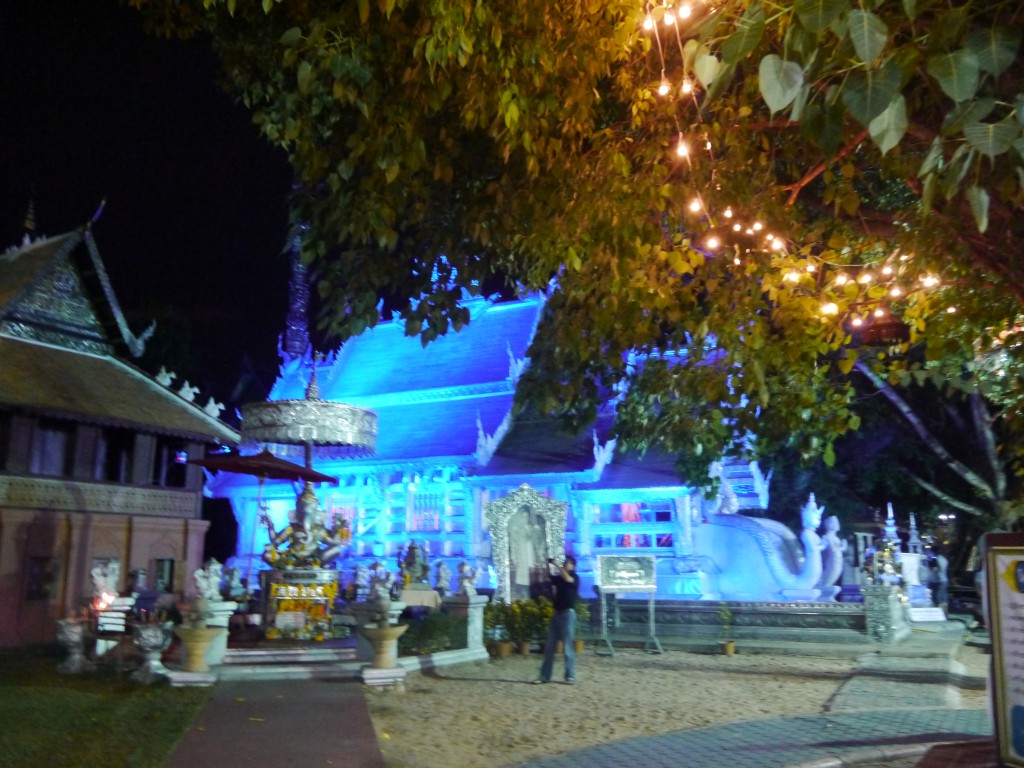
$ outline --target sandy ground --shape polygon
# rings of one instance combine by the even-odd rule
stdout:
[[[510,765],[564,751],[634,737],[743,720],[820,713],[854,668],[854,659],[771,655],[717,656],[669,650],[659,656],[618,648],[614,657],[597,656],[590,647],[578,658],[577,683],[571,687],[560,682],[563,671],[560,658],[555,664],[555,683],[533,686],[542,659],[536,654],[409,675],[405,694],[372,692],[367,699],[381,747],[389,768],[480,768]],[[989,657],[965,646],[959,655],[972,675],[984,675]],[[984,707],[984,692],[964,691],[965,707]]]

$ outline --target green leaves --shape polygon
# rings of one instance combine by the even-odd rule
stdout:
[[[991,157],[1002,154],[1007,151],[1021,134],[1021,126],[1009,117],[997,123],[984,123],[978,122],[965,126],[963,132],[968,144],[982,153]]]
[[[905,98],[902,94],[898,94],[886,109],[869,123],[868,127],[870,135],[884,155],[900,143],[907,129],[908,123]]]
[[[888,27],[879,17],[872,13],[859,10],[852,10],[848,16],[848,25],[850,38],[859,59],[864,63],[870,65],[879,57],[887,44],[889,33]]]
[[[852,73],[842,91],[842,101],[851,114],[863,125],[867,127],[872,121],[886,110],[893,101],[899,89],[901,77],[899,67],[890,59],[877,68]]]
[[[991,27],[984,29],[975,29],[968,34],[965,43],[965,48],[975,55],[978,66],[981,70],[997,77],[1012,64],[1016,57],[1021,44],[1022,32],[1020,28],[998,27]]]
[[[849,2],[845,0],[796,0],[793,5],[794,10],[801,23],[808,31],[817,34],[825,30],[845,12],[849,9]]]
[[[740,19],[736,31],[722,44],[722,59],[727,64],[734,64],[754,50],[763,35],[765,28],[765,21],[764,12],[760,2],[753,2],[748,7]]]
[[[778,112],[793,102],[803,86],[803,73],[799,65],[793,62],[785,62],[777,54],[769,54],[761,60],[759,67],[759,84],[760,92],[772,113]]]
[[[709,88],[720,72],[721,65],[717,57],[711,54],[705,53],[700,53],[695,57],[694,68],[695,74],[702,85],[705,89]]]
[[[978,58],[971,50],[962,49],[951,53],[937,55],[929,57],[927,64],[927,71],[939,84],[944,93],[956,102],[960,102],[974,97],[977,92],[979,79],[979,63]]]
[[[971,209],[979,232],[984,233],[988,228],[988,215],[990,198],[987,191],[975,185],[973,185],[967,188],[967,197]]]

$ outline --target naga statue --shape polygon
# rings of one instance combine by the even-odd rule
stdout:
[[[812,493],[801,512],[802,528],[798,539],[786,526],[774,520],[748,517],[741,514],[713,514],[706,518],[707,524],[697,526],[694,532],[695,551],[710,557],[718,570],[716,599],[766,601],[780,600],[811,601],[821,599],[823,583],[823,550],[831,544],[831,540],[823,543],[817,532],[821,525],[823,508],[819,507]],[[840,572],[832,574],[833,568],[829,557],[829,575],[834,583]],[[841,572],[842,559],[841,553],[837,560]]]

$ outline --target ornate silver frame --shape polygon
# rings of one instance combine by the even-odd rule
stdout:
[[[512,516],[525,506],[530,508],[545,520],[545,542],[549,555],[561,562],[564,555],[566,522],[568,506],[566,502],[553,500],[537,492],[524,483],[516,490],[502,498],[484,504],[484,515],[489,527],[492,544],[492,556],[498,579],[498,589],[494,599],[508,602],[511,594],[511,579],[509,559],[508,525]]]

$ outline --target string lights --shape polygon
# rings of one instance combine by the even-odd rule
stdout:
[[[907,302],[915,292],[942,286],[939,276],[927,273],[915,279],[909,274],[912,270],[912,255],[897,250],[874,266],[850,264],[828,264],[810,257],[800,269],[789,267],[782,272],[782,281],[794,291],[814,290],[824,294],[819,313],[823,320],[843,318],[842,325],[866,341],[871,335],[881,344],[899,344],[909,339],[909,329],[891,311],[889,301]],[[641,27],[651,36],[661,65],[656,93],[661,97],[688,99],[697,107],[699,79],[687,71],[694,59],[684,53],[684,38],[688,29],[716,11],[709,2],[654,2],[647,0]],[[721,223],[716,223],[715,215],[699,197],[694,197],[686,206],[690,213],[699,214],[708,227],[699,247],[710,254],[724,250],[732,255],[732,264],[742,266],[745,255],[763,251],[773,259],[785,257],[790,245],[785,238],[766,231],[766,224],[760,219],[741,221],[733,207],[728,205],[721,213]],[[688,141],[682,129],[673,148],[677,158],[692,164],[691,146],[702,146],[713,160],[713,144],[706,136]],[[666,63],[666,46],[670,46],[673,32],[683,66],[672,68]],[[682,71],[678,87],[674,87],[672,72]],[[949,305],[944,312],[954,314],[958,308]],[[828,294],[839,290],[835,300]]]

